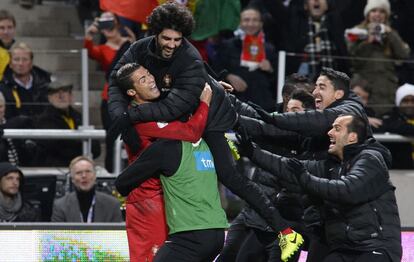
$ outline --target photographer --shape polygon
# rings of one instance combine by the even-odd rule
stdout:
[[[389,0],[369,0],[364,10],[365,19],[362,23],[351,29],[346,31],[346,37],[349,53],[358,59],[354,60],[352,65],[353,73],[357,73],[369,82],[372,87],[372,91],[369,103],[379,115],[384,113],[390,109],[388,107],[393,105],[395,92],[398,85],[398,80],[395,68],[395,63],[386,61],[377,61],[380,59],[404,59],[408,57],[410,51],[408,45],[402,40],[397,31],[391,28],[389,24],[389,18],[391,13]]]
[[[131,43],[135,41],[135,35],[128,27],[121,27],[117,16],[110,12],[104,12],[98,17],[96,17],[94,22],[86,29],[84,41],[84,46],[88,51],[89,58],[96,60],[100,65],[105,74],[106,81],[101,96],[102,100],[101,105],[101,118],[104,129],[108,130],[110,124],[110,120],[107,108],[108,94],[108,75],[111,71],[113,66],[122,55],[129,47]],[[113,146],[113,141],[106,140],[106,145],[105,168],[110,172],[112,172]],[[95,45],[93,41],[95,37],[93,36],[99,33],[105,38],[104,44]],[[129,37],[123,37],[122,32],[124,29],[127,33]]]

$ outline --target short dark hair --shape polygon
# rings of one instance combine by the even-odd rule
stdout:
[[[147,18],[147,23],[152,33],[156,35],[160,34],[164,29],[171,29],[182,33],[183,36],[186,37],[190,36],[193,31],[195,24],[194,18],[189,10],[184,6],[176,3],[172,3],[168,2],[159,6],[155,8],[152,12]]]
[[[354,132],[357,134],[358,138],[358,143],[363,143],[367,138],[367,128],[368,130],[367,120],[366,120],[360,116],[352,114],[342,114],[337,117],[342,117],[351,116],[352,118],[351,122],[348,123],[347,127],[348,133]]]
[[[116,74],[116,83],[121,90],[126,94],[127,90],[133,88],[133,80],[131,77],[134,72],[141,67],[141,65],[137,63],[128,63],[124,65],[119,69],[118,70]]]
[[[349,76],[345,73],[343,72],[337,71],[331,68],[323,67],[320,73],[320,76],[325,76],[331,81],[333,86],[335,90],[340,90],[344,91],[344,98],[348,97],[350,89],[350,80]]]
[[[371,94],[371,88],[369,87],[369,83],[366,79],[362,78],[358,75],[354,75],[351,79],[350,81],[350,85],[351,89],[353,89],[357,86],[358,86],[363,90],[369,94]]]
[[[0,21],[5,20],[11,20],[14,26],[16,27],[16,20],[13,14],[8,11],[4,9],[3,9],[1,10],[0,11]]]
[[[313,90],[313,84],[309,78],[307,76],[296,73],[294,73],[286,77],[285,83],[282,89],[282,95],[285,96],[290,96],[292,92],[298,88],[301,88],[307,90],[310,92],[314,91]]]
[[[258,12],[260,16],[260,20],[263,21],[263,16],[262,11],[258,6],[254,5],[250,4],[252,5],[248,5],[245,7],[240,11],[240,15],[245,11],[249,10],[253,10],[257,12],[257,14]]]
[[[305,109],[306,110],[310,110],[315,109],[315,100],[312,94],[307,91],[308,90],[301,89],[297,89],[291,94],[291,98],[289,99],[293,99],[301,101],[303,106]]]

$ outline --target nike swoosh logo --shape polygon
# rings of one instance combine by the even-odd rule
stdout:
[[[290,243],[296,244],[297,236],[297,234],[295,234],[295,238],[289,242],[292,242]]]
[[[384,254],[376,251],[372,251],[373,254],[379,255],[383,255]]]
[[[157,126],[161,129],[167,126],[169,123],[163,122],[157,122]]]

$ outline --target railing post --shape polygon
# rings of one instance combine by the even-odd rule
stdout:
[[[94,127],[90,126],[89,119],[89,88],[88,84],[89,80],[88,67],[88,53],[87,49],[83,48],[81,52],[81,67],[82,73],[81,77],[82,81],[81,80],[82,87],[81,93],[82,105],[82,126],[79,127],[79,129],[91,129]],[[92,139],[85,139],[82,144],[83,146],[83,155],[87,156],[92,157],[92,151],[91,153],[92,143]]]
[[[121,165],[121,161],[122,155],[121,157],[122,147],[122,143],[123,143],[119,136],[115,141],[114,146],[114,162],[113,174],[118,175],[121,171],[122,166]]]
[[[277,80],[278,78],[277,85],[277,103],[281,103],[283,101],[282,94],[282,89],[285,81],[286,61],[286,51],[279,51],[278,56],[278,71]]]

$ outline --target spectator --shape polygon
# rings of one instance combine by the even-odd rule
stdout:
[[[266,41],[265,36],[262,30],[263,24],[261,14],[259,10],[253,7],[247,7],[240,13],[240,30],[237,31],[238,35],[221,43],[221,45],[218,49],[217,62],[214,66],[217,71],[228,70],[228,74],[224,77],[234,88],[236,97],[243,101],[251,101],[260,105],[269,110],[274,110],[276,105],[276,84],[274,70],[276,66],[276,59],[274,47],[270,43]]]
[[[411,137],[414,136],[414,85],[408,84],[404,84],[397,89],[395,103],[395,107],[389,112],[383,115],[383,119],[384,125],[383,129],[385,132],[389,132]],[[395,142],[383,144],[388,147],[393,155],[393,163],[392,168],[401,169],[410,169],[414,168],[413,162],[414,156],[412,143],[408,142]]]
[[[48,100],[50,104],[44,110],[35,120],[34,127],[41,129],[64,129],[77,130],[82,123],[81,114],[72,107],[73,98],[72,91],[72,84],[55,81],[48,85]],[[66,140],[68,139],[52,140],[43,139],[37,141],[40,153],[38,154],[37,165],[42,166],[56,166],[60,167],[64,166],[68,166],[71,160],[82,153],[82,140]],[[92,152],[94,159],[100,156],[100,145],[98,141],[92,141]]]
[[[122,215],[120,209],[120,202],[115,198],[105,193],[98,192],[95,187],[96,177],[95,163],[87,157],[83,156],[78,156],[73,159],[69,166],[71,181],[76,191],[67,194],[59,199],[55,200],[51,220],[53,222],[82,222],[86,223],[99,222],[122,222]]]
[[[1,138],[0,143],[0,162],[8,162],[14,165],[31,166],[33,162],[33,156],[36,150],[36,146],[35,142],[29,139],[19,139]],[[32,128],[32,121],[28,117],[22,116],[18,116],[8,119],[5,118],[6,106],[5,98],[0,91],[0,129],[17,129]]]
[[[351,80],[351,90],[360,98],[368,117],[368,120],[371,127],[372,127],[374,132],[381,132],[380,129],[382,125],[382,121],[381,119],[376,117],[376,113],[375,112],[372,108],[368,106],[369,102],[369,99],[372,91],[368,84],[368,81],[365,80],[356,75],[354,75],[354,76]]]
[[[7,162],[1,162],[0,165],[0,222],[33,222],[40,221],[40,208],[31,204],[27,201],[25,201],[21,191],[24,183],[24,176],[21,170],[17,167]]]
[[[33,116],[40,113],[44,108],[47,103],[47,86],[50,81],[50,74],[44,70],[38,67],[33,65],[33,53],[30,47],[23,42],[14,44],[10,50],[11,57],[10,66],[9,64],[10,70],[6,70],[2,83],[0,83],[0,90],[5,97],[7,110],[6,111],[6,118],[8,118],[19,115]]]
[[[343,60],[334,60],[333,56],[337,55],[342,56],[347,56],[347,50],[343,35],[344,29],[343,21],[341,16],[345,9],[337,9],[335,5],[331,2],[327,0],[304,0],[302,4],[297,3],[303,1],[291,1],[288,8],[280,1],[265,1],[269,12],[273,17],[278,19],[281,26],[286,28],[286,38],[285,42],[286,50],[292,52],[305,55],[287,59],[287,71],[289,74],[297,72],[303,75],[307,75],[312,79],[316,76],[322,67],[330,67],[344,72],[348,72],[348,64]]]
[[[99,18],[97,17],[93,23],[86,30],[84,42],[84,47],[88,49],[88,53],[89,57],[97,61],[100,65],[105,74],[106,81],[101,96],[102,99],[101,104],[101,118],[104,129],[109,130],[110,122],[107,103],[108,103],[108,75],[113,66],[124,52],[135,39],[134,35],[128,28],[126,29],[130,34],[130,38],[121,36],[121,26],[116,15],[110,12],[103,12]],[[112,173],[113,165],[113,152],[114,142],[107,139],[106,144],[105,166],[108,171]],[[95,45],[93,41],[93,36],[98,33],[102,33],[106,40],[104,44]]]
[[[323,215],[322,220],[329,252],[328,256],[322,261],[328,262],[335,261],[401,261],[402,253],[400,219],[395,194],[395,189],[390,180],[389,169],[391,165],[391,156],[389,151],[379,143],[367,136],[368,123],[361,117],[347,114],[337,117],[328,133],[331,143],[328,151],[332,158],[319,161],[300,161],[279,156],[260,150],[248,141],[247,135],[242,138],[242,147],[244,151],[255,163],[269,171],[279,178],[297,185],[314,198],[319,199],[318,205]]]
[[[395,92],[398,84],[398,80],[395,69],[395,62],[384,61],[379,62],[378,59],[403,59],[408,57],[410,50],[407,44],[402,40],[397,31],[392,28],[389,23],[389,18],[391,14],[390,5],[388,0],[369,0],[364,10],[365,20],[357,26],[346,32],[348,48],[350,55],[358,59],[353,60],[352,67],[353,72],[358,74],[369,82],[372,89],[370,100],[370,106],[375,107],[375,111],[380,115],[387,111],[387,106],[393,105]],[[371,60],[362,59],[360,58],[366,58]]]
[[[314,89],[314,84],[308,77],[294,73],[286,77],[284,86],[282,88],[282,102],[278,104],[277,103],[276,111],[280,113],[286,112],[286,107],[292,93],[293,92],[298,89],[303,89],[308,91],[312,93]]]
[[[291,97],[288,102],[287,104],[287,108],[286,112],[300,112],[308,110],[314,110],[315,108],[315,100],[311,93],[307,91],[302,89],[298,89],[292,93]]]
[[[0,80],[2,80],[4,72],[6,68],[10,61],[10,56],[8,51],[14,42],[16,23],[15,17],[7,10],[0,10]]]

